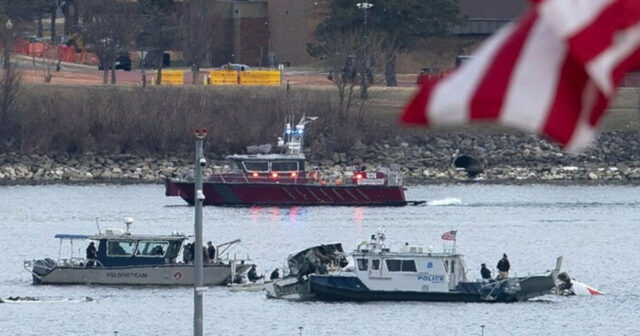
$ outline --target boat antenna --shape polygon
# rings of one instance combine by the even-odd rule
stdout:
[[[101,231],[99,223],[99,217],[97,216],[96,215],[95,219],[97,227],[99,234],[101,234]]]
[[[125,217],[124,219],[126,226],[126,230],[125,235],[130,235],[130,228],[134,221],[135,220],[131,217]]]

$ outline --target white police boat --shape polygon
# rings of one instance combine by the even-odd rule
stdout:
[[[32,274],[33,284],[78,284],[101,285],[193,285],[194,264],[190,262],[178,262],[178,257],[185,247],[188,236],[177,233],[166,235],[140,235],[131,233],[129,229],[134,219],[126,218],[127,230],[109,229],[96,235],[58,234],[54,237],[60,239],[61,251],[63,241],[69,241],[73,252],[73,242],[79,240],[97,242],[96,257],[91,259],[71,256],[70,258],[54,260],[50,258],[35,260],[26,260],[23,267]],[[215,260],[205,264],[203,270],[203,285],[223,285],[229,282],[233,274],[247,271],[252,266],[242,260],[224,259],[220,258],[226,250],[239,241],[239,239],[217,246]]]
[[[550,293],[556,286],[556,279],[562,261],[559,257],[555,269],[546,275],[508,278],[500,280],[482,281],[468,281],[466,274],[466,268],[461,254],[456,253],[454,249],[440,253],[433,253],[418,247],[406,247],[400,251],[392,251],[385,244],[385,236],[383,231],[379,231],[350,254],[354,264],[346,268],[341,267],[335,263],[340,262],[335,253],[332,258],[313,258],[306,260],[307,269],[315,267],[313,271],[300,272],[266,287],[268,297],[310,299],[329,301],[435,301],[458,302],[511,302],[522,301]],[[327,264],[322,265],[321,260],[326,260]]]

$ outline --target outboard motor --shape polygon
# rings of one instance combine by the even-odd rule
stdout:
[[[468,176],[472,178],[479,174],[483,172],[484,168],[481,162],[477,159],[468,155],[465,154],[457,156],[454,160],[453,163],[454,168],[461,169],[467,172]]]

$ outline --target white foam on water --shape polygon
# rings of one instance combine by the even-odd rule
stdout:
[[[427,205],[432,206],[441,206],[454,205],[458,205],[462,204],[462,203],[461,199],[454,197],[447,197],[447,198],[436,200],[429,201],[428,200]]]

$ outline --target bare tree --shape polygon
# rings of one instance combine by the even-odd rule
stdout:
[[[208,58],[209,53],[211,49],[211,31],[213,31],[213,20],[214,2],[207,0],[187,0],[184,4],[182,20],[184,39],[184,55],[186,60],[191,63],[192,75],[192,83],[196,85],[200,69]]]
[[[378,34],[370,34],[365,41],[362,35],[354,31],[345,31],[337,29],[319,27],[317,34],[320,40],[320,46],[309,46],[310,53],[322,58],[330,70],[330,78],[338,90],[339,103],[344,113],[348,113],[354,104],[363,104],[366,99],[366,95],[355,96],[357,88],[363,89],[360,84],[365,80],[369,85],[381,77],[379,65],[383,64],[384,56],[384,38]]]
[[[13,126],[11,111],[20,92],[21,80],[21,74],[18,70],[15,63],[10,63],[0,74],[0,140],[12,139],[16,132]]]
[[[30,31],[32,27],[32,21],[36,17],[38,5],[37,1],[7,0],[0,0],[0,31],[2,32],[3,58],[4,56],[3,66],[4,70],[8,68],[10,61],[10,55],[15,36],[17,31],[23,32],[26,31]]]
[[[129,43],[132,31],[132,22],[133,16],[130,3],[125,0],[82,0],[77,2],[82,18],[82,30],[84,38],[101,61],[103,72],[103,83],[107,85],[109,69],[112,69],[111,83],[115,84],[115,63],[118,53],[126,49]]]
[[[161,85],[164,51],[173,47],[177,42],[179,35],[179,22],[176,7],[173,0],[138,0],[138,17],[140,22],[139,29],[136,38],[136,43],[139,49],[149,51],[148,55],[152,60],[152,66],[156,67],[158,71],[156,78],[156,85]]]
[[[360,34],[354,31],[344,31],[340,29],[324,29],[320,27],[317,34],[321,44],[317,46],[308,46],[310,53],[321,57],[329,69],[329,78],[337,89],[337,105],[332,114],[331,122],[327,125],[328,137],[329,141],[333,141],[332,148],[346,151],[361,137],[360,126],[364,123],[366,108],[367,96],[362,94],[358,89],[365,90],[362,86],[363,80],[370,84],[381,78],[379,64],[383,64],[383,42],[382,37],[376,34],[369,35],[365,42]]]

